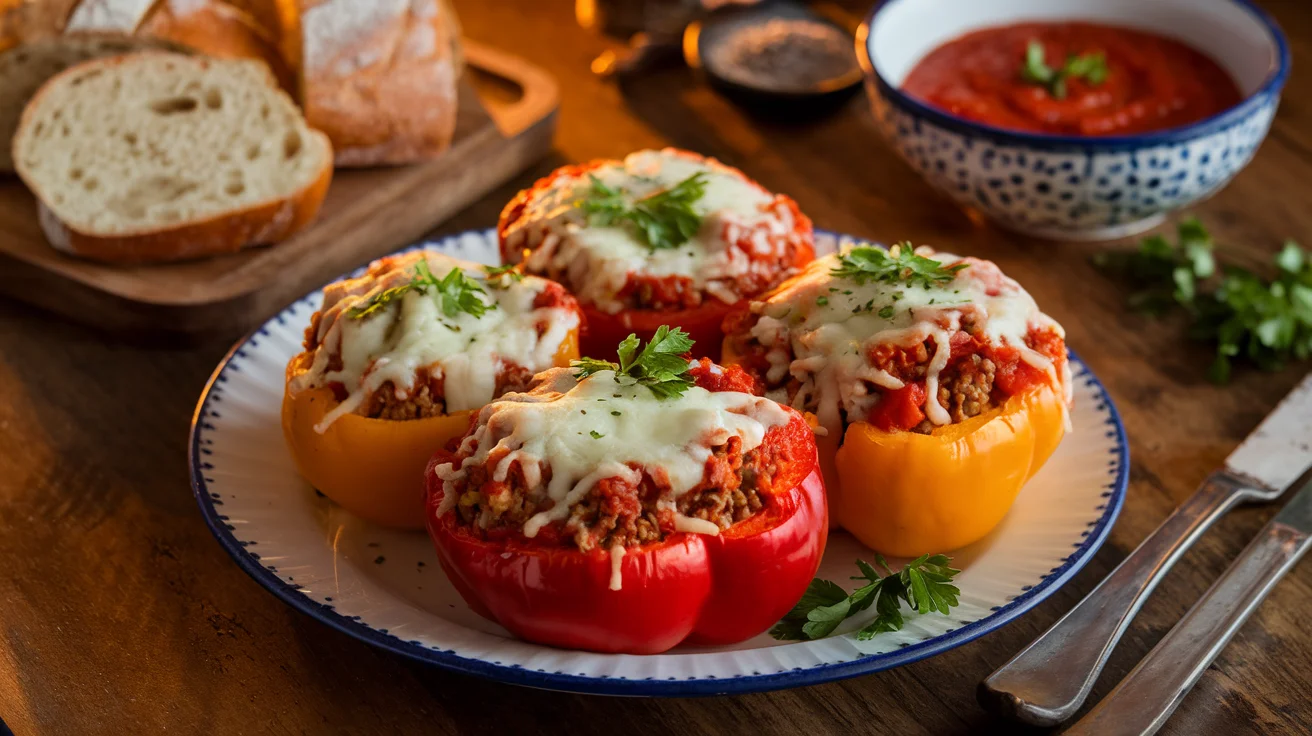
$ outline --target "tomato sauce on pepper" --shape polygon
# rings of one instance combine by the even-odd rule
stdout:
[[[978,30],[944,44],[919,61],[901,86],[912,96],[955,115],[1002,128],[1041,133],[1086,136],[1128,135],[1166,129],[1201,121],[1241,102],[1241,94],[1234,80],[1209,56],[1181,42],[1136,29],[1081,22],[1027,23]],[[1041,42],[1049,69],[1061,69],[1068,58],[1101,53],[1105,56],[1107,75],[1098,84],[1078,75],[1065,78],[1065,97],[1054,96],[1046,86],[1028,81],[1021,75],[1030,41]]]

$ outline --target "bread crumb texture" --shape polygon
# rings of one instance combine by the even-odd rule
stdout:
[[[142,233],[222,215],[292,195],[315,182],[331,152],[322,137],[311,132],[287,95],[278,88],[261,62],[205,59],[152,51],[80,66],[57,77],[39,93],[25,114],[13,147],[21,175],[58,218],[77,231],[107,235]]]

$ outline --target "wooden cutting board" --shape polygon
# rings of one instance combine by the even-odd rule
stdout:
[[[337,170],[317,220],[309,228],[283,243],[222,257],[175,264],[124,267],[103,265],[63,255],[47,245],[37,222],[34,198],[16,177],[0,180],[0,292],[92,325],[130,336],[200,337],[242,332],[289,302],[343,272],[418,239],[437,224],[539,160],[550,148],[558,99],[557,83],[544,71],[515,56],[465,40],[467,71],[461,88],[456,133],[451,148],[434,162],[400,167]],[[507,85],[517,91],[507,100]]]

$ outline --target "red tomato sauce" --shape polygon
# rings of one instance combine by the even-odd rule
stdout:
[[[901,88],[912,96],[955,115],[1002,128],[1052,134],[1098,136],[1135,134],[1177,127],[1207,118],[1241,102],[1241,94],[1234,80],[1212,58],[1178,41],[1135,29],[1080,22],[1059,23],[1024,23],[975,31],[940,46],[919,62],[905,80]],[[1027,81],[1021,76],[1030,40],[1042,42],[1048,67],[1059,70],[1069,57],[1100,53],[1106,57],[1107,77],[1098,84],[1081,77],[1067,77],[1065,98],[1055,98],[1045,86]]]

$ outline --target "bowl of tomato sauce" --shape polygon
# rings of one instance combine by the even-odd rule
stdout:
[[[1157,225],[1169,213],[1218,192],[1248,163],[1270,128],[1291,63],[1284,34],[1270,16],[1247,0],[934,0],[885,0],[874,7],[857,34],[857,50],[879,128],[900,155],[935,188],[1008,229],[1057,240],[1100,240],[1127,236]]]

